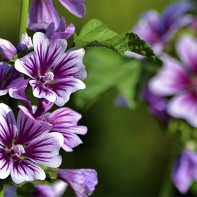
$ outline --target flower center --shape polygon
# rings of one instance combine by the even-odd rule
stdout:
[[[39,116],[39,120],[40,120],[47,123],[51,123],[50,118],[49,120],[48,115],[44,115],[40,117]]]
[[[54,76],[53,72],[47,72],[46,74],[45,72],[44,81],[47,83],[49,83],[54,80]]]
[[[16,156],[20,157],[21,155],[25,153],[25,149],[24,149],[23,145],[18,144],[16,145],[12,145],[14,146],[10,149],[9,153],[10,152],[12,156]]]

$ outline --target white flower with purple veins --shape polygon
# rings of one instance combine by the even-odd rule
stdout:
[[[85,53],[84,49],[72,49],[64,53],[67,47],[67,41],[62,39],[49,40],[44,33],[38,32],[34,34],[33,39],[34,52],[32,52],[20,59],[16,59],[15,66],[16,70],[27,75],[33,79],[29,82],[32,87],[33,91],[33,95],[38,98],[44,98],[51,102],[55,102],[55,105],[62,106],[69,100],[70,94],[78,90],[85,88],[85,84],[81,81],[86,78],[87,74],[85,68],[83,64],[83,57]]]
[[[186,120],[195,127],[197,127],[197,67],[197,55],[196,57],[197,49],[197,40],[189,36],[183,36],[177,43],[176,48],[179,56],[183,63],[181,63],[170,57],[166,55],[162,57],[163,62],[164,66],[154,78],[150,81],[149,86],[150,90],[154,93],[160,96],[166,96],[175,95],[169,102],[167,105],[167,112],[172,116],[176,118],[182,118]]]
[[[29,110],[23,106],[19,106],[22,111],[27,115],[30,117],[34,118],[39,121],[47,123],[52,126],[52,128],[49,133],[53,132],[57,132],[62,134],[64,138],[64,144],[62,147],[65,151],[70,152],[74,150],[72,149],[82,143],[81,139],[76,135],[78,134],[83,135],[87,133],[87,127],[77,125],[77,123],[81,118],[82,116],[78,113],[68,108],[62,108],[58,109],[51,113],[46,113],[39,116],[36,115],[40,114],[39,112],[39,108],[36,110],[34,114]]]
[[[59,133],[48,133],[51,128],[51,126],[45,123],[40,124],[33,119],[26,115],[20,109],[16,123],[14,115],[12,110],[5,104],[1,103],[0,106],[0,179],[6,179],[10,174],[14,183],[18,184],[24,181],[33,181],[37,179],[44,180],[46,176],[43,170],[38,166],[33,163],[36,163],[50,167],[55,168],[60,166],[62,160],[59,154],[59,150],[63,143],[63,136]]]

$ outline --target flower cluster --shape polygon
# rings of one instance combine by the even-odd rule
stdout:
[[[197,39],[190,35],[174,36],[177,31],[184,27],[189,29],[193,27],[196,32],[196,20],[192,14],[192,10],[196,10],[196,5],[191,1],[182,1],[180,2],[172,3],[160,16],[156,11],[152,10],[145,12],[137,25],[133,27],[133,31],[149,44],[163,64],[161,69],[159,69],[155,76],[152,77],[147,83],[143,89],[142,94],[143,99],[146,100],[149,105],[149,111],[157,117],[168,128],[174,127],[175,132],[182,136],[178,138],[176,134],[177,141],[180,147],[177,158],[174,164],[171,177],[174,184],[181,194],[186,194],[193,181],[197,181],[197,166],[196,139],[194,131],[197,126],[197,55]],[[148,60],[143,57],[127,51],[125,54],[130,57],[139,59],[144,65]],[[184,137],[184,134],[188,136],[190,137]],[[120,105],[124,105],[122,101]]]
[[[25,181],[46,180],[45,168],[52,168],[58,179],[61,179],[52,186],[34,184],[34,191],[33,196],[60,196],[63,192],[68,184],[73,190],[77,197],[84,197],[92,194],[97,183],[97,174],[95,170],[89,169],[56,169],[62,164],[62,158],[59,152],[62,147],[67,152],[73,151],[73,148],[82,143],[78,135],[85,135],[88,129],[84,126],[79,126],[78,123],[82,116],[73,110],[67,107],[63,107],[69,100],[72,93],[85,88],[83,81],[87,75],[83,60],[85,52],[84,48],[72,48],[67,50],[67,39],[74,34],[75,28],[73,24],[67,27],[64,17],[60,19],[52,0],[34,0],[31,5],[28,20],[27,27],[37,32],[33,36],[33,41],[25,32],[15,48],[8,40],[0,39],[0,52],[2,59],[0,63],[0,96],[3,96],[0,105],[0,179],[5,179],[11,177],[13,185],[19,184]],[[85,7],[84,0],[79,1],[71,0],[60,0],[60,3],[72,13],[79,17],[85,16]],[[16,187],[8,187],[4,196],[16,195]],[[30,84],[34,98],[32,102],[30,95],[26,93]],[[57,109],[51,113],[48,111],[55,105],[62,108]],[[17,114],[17,121],[15,117]]]

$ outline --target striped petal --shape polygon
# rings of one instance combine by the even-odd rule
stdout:
[[[17,54],[17,50],[16,49],[9,41],[4,39],[0,39],[0,53],[1,57],[5,60],[12,60],[15,55]]]
[[[52,132],[54,133],[50,133],[43,137],[44,138],[39,139],[33,143],[31,143],[25,148],[25,152],[27,152],[23,155],[28,158],[34,162],[37,163],[50,167],[55,168],[59,167],[61,165],[62,159],[60,155],[59,154],[59,150],[63,144],[63,136],[59,133]]]
[[[40,74],[44,76],[47,71],[53,66],[54,66],[57,61],[61,56],[63,54],[67,47],[67,41],[62,39],[53,40],[49,40],[45,34],[40,32],[38,32],[34,34],[33,39],[34,50],[35,50],[38,56],[39,60]]]
[[[7,154],[5,150],[1,145],[0,148],[0,179],[4,179],[8,177],[10,173],[10,169],[11,163],[10,159]]]
[[[54,22],[56,24],[56,28],[58,27],[60,18],[59,17],[58,13],[52,0],[33,0],[33,1],[30,8],[28,17],[27,28],[31,29],[35,31],[37,31],[37,28],[36,30],[35,26],[40,23],[44,25],[43,27],[47,26],[44,24],[49,24],[52,22]],[[42,28],[39,30],[43,29],[44,30],[46,28]]]
[[[33,163],[32,162],[27,160],[16,159],[14,160],[13,161],[11,167],[11,177],[14,182],[14,183],[19,184],[25,181],[43,180],[46,178],[45,172],[38,166]]]
[[[55,76],[54,80],[63,79],[66,77],[74,77],[83,80],[85,79],[87,75],[85,67],[83,63],[83,59],[85,52],[86,51],[82,48],[83,49],[76,49],[78,50],[73,49],[63,54],[56,64],[53,69],[53,72]]]
[[[32,52],[28,54],[22,58],[16,60],[15,65],[16,70],[17,70],[22,73],[32,78],[37,79],[38,79],[39,63],[38,57],[37,54],[38,53]]]
[[[57,170],[58,178],[59,178],[67,183],[73,190],[76,196],[77,197],[86,197],[92,195],[92,194],[95,189],[95,187],[98,183],[97,173],[95,170],[91,169],[59,169]]]
[[[0,144],[1,144],[9,148],[11,148],[12,144],[13,139],[14,140],[17,133],[16,123],[15,119],[14,114],[11,108],[6,105],[2,103],[0,105]]]
[[[85,89],[86,86],[85,85],[81,80],[71,77],[70,78],[66,78],[61,80],[59,80],[53,84],[48,84],[48,87],[53,90],[56,94],[57,96],[55,102],[55,104],[59,106],[63,106],[69,100],[70,96],[71,93],[76,92],[76,91],[81,89]]]
[[[26,114],[21,110],[20,110],[18,114],[17,123],[18,133],[16,143],[19,144],[24,144],[31,143],[37,140],[41,137],[45,135],[51,130],[51,126],[49,124],[45,123],[40,124],[40,123],[31,117]]]
[[[77,122],[81,119],[82,115],[68,108],[61,108],[54,111],[54,112],[50,114],[49,118],[51,123],[53,124],[55,128],[64,128],[72,126],[77,126]],[[83,134],[85,134],[84,132]]]
[[[81,18],[82,16],[83,18],[86,12],[85,4],[85,0],[59,0],[62,5],[73,14],[76,15],[76,16]]]
[[[55,102],[57,96],[55,92],[49,88],[45,88],[39,83],[35,80],[30,80],[30,82],[29,82],[32,87],[33,91],[33,95],[38,98],[44,98],[51,102]]]

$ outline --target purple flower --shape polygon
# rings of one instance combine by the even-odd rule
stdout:
[[[17,197],[17,188],[13,186],[8,187],[6,188],[4,193],[4,197]]]
[[[12,60],[15,55],[17,54],[17,50],[16,49],[9,41],[4,39],[0,39],[0,51],[1,57],[5,60]]]
[[[18,93],[17,93],[20,89],[20,92],[26,88],[27,84],[27,80],[24,80],[23,75],[23,74],[17,71],[14,66],[10,66],[6,63],[4,62],[0,62],[0,96],[2,96],[8,93],[9,91],[9,95],[14,98],[16,99],[20,99]],[[16,49],[9,41],[2,39],[0,39],[0,53],[3,59],[8,60],[12,60],[15,55],[23,50],[27,50],[31,48],[32,46],[31,38],[29,38],[26,32],[25,34],[23,34],[18,44]],[[20,88],[23,87],[22,89]]]
[[[57,29],[60,23],[60,19],[54,4],[52,0],[33,0],[33,1],[30,8],[28,17],[27,26],[28,29],[36,30],[46,30],[51,22],[55,23],[54,24],[55,29]],[[85,6],[85,0],[59,0],[62,5],[68,10],[75,15],[79,17],[83,17],[84,16],[86,11]]]
[[[147,87],[145,87],[142,93],[142,95],[143,99],[147,101],[149,105],[149,111],[162,121],[164,124],[168,124],[170,118],[168,114],[167,113],[166,109],[167,103],[167,99],[164,98],[160,96],[156,95],[150,91],[151,90]]]
[[[164,66],[154,78],[150,81],[149,86],[150,90],[155,94],[161,96],[166,96],[175,95],[170,101],[167,106],[167,112],[172,116],[176,118],[182,118],[186,120],[195,127],[197,126],[197,118],[196,120],[197,112],[197,96],[196,92],[197,76],[197,58],[196,54],[197,48],[197,41],[193,38],[189,36],[184,36],[178,41],[176,46],[178,54],[183,63],[182,64],[166,55],[162,57],[163,63],[164,61]]]
[[[58,178],[66,182],[72,189],[77,197],[86,197],[92,195],[92,194],[95,189],[95,187],[98,183],[97,173],[95,170],[91,169],[59,169],[57,170]]]
[[[43,170],[38,166],[33,163],[36,163],[55,168],[60,166],[62,160],[59,154],[59,150],[63,143],[63,136],[59,133],[47,133],[51,128],[51,126],[45,123],[41,124],[23,113],[20,109],[16,123],[14,115],[12,110],[5,104],[1,103],[0,106],[0,179],[6,179],[11,173],[11,177],[14,183],[18,184],[24,181],[33,181],[37,179],[44,180],[46,176]]]
[[[74,151],[71,149],[82,143],[81,139],[76,135],[79,134],[83,135],[87,133],[87,127],[83,126],[78,126],[77,123],[81,118],[80,114],[68,108],[62,108],[58,109],[51,113],[43,113],[37,112],[40,110],[43,112],[43,109],[39,109],[39,105],[36,111],[34,107],[35,112],[29,110],[23,106],[19,106],[22,111],[27,115],[32,118],[34,118],[42,123],[44,122],[47,123],[52,126],[52,128],[50,132],[57,132],[62,134],[64,138],[64,144],[62,147],[65,151],[69,152]],[[41,116],[36,116],[39,115]]]
[[[0,39],[0,53],[3,59],[6,60],[12,60],[16,54],[22,51],[23,50],[27,50],[31,48],[32,48],[32,43],[31,39],[27,34],[26,32],[25,34],[23,34],[20,40],[17,45],[17,48],[15,48],[12,44],[12,43],[7,40],[3,39]]]
[[[126,100],[124,96],[120,95],[116,98],[115,103],[115,105],[118,107],[124,107],[129,108],[129,104],[127,100]]]
[[[33,37],[34,52],[32,52],[20,59],[16,59],[15,66],[16,70],[23,73],[34,79],[29,82],[32,87],[33,91],[33,95],[38,98],[44,98],[51,102],[55,102],[55,105],[62,106],[69,100],[70,94],[80,89],[85,89],[85,84],[81,80],[85,79],[87,74],[85,68],[83,64],[84,49],[72,49],[64,53],[65,49],[66,51],[67,44],[66,40],[61,39],[53,40],[49,40],[44,33],[36,32]]]
[[[193,181],[196,181],[197,179],[197,153],[191,150],[184,150],[180,156],[178,158],[175,163],[175,165],[172,174],[172,180],[176,187],[182,194],[186,194]]]
[[[63,181],[59,180],[55,182],[52,186],[46,185],[34,185],[35,190],[34,191],[32,195],[32,197],[61,197],[62,195],[65,191],[67,187],[67,184]]]
[[[22,74],[15,70],[16,69],[12,66],[9,66],[8,64],[4,62],[0,62],[0,96],[4,96],[5,95],[9,92],[9,94],[12,98],[19,99],[18,94],[14,92],[22,87],[27,85],[27,80],[24,80],[23,76],[22,78]]]
[[[60,20],[60,21],[59,25],[57,29],[55,28],[55,24],[54,22],[50,23],[50,24],[46,30],[47,31],[43,31],[45,32],[47,37],[50,39],[54,40],[55,39],[67,39],[73,35],[75,31],[75,26],[72,24],[70,24],[67,28],[66,25],[66,21],[64,17],[63,16]]]
[[[193,3],[188,1],[184,1],[182,2],[177,2],[172,4],[164,11],[163,15],[159,16],[157,12],[152,10],[153,11],[148,11],[144,13],[141,19],[138,24],[134,27],[133,31],[140,36],[140,38],[144,40],[153,47],[153,49],[157,55],[160,55],[162,51],[164,46],[166,45],[177,30],[183,27],[188,25],[192,22],[193,18],[191,15],[186,14],[187,12],[192,10],[194,7]]]

